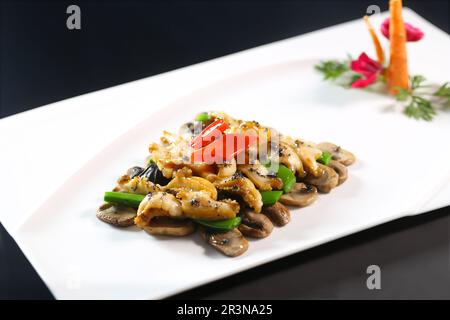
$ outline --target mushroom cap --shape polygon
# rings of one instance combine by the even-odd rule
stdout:
[[[266,215],[272,222],[274,224],[277,226],[283,226],[290,222],[291,216],[288,208],[283,205],[282,203],[278,202],[277,201],[274,205],[266,207],[263,207],[263,209],[262,213]]]
[[[134,225],[134,219],[136,216],[136,209],[126,207],[109,203],[103,203],[98,209],[96,215],[98,219],[107,223],[120,227],[126,227]]]
[[[206,229],[202,227],[201,232],[202,238],[216,249],[227,256],[234,257],[238,256],[244,253],[248,248],[248,242],[239,230],[236,228],[226,232],[219,232]]]
[[[320,150],[329,152],[332,156],[332,159],[337,161],[341,163],[346,166],[348,166],[352,164],[356,161],[356,157],[350,152],[332,143],[327,142],[323,142],[317,145],[317,146]]]
[[[290,193],[284,194],[280,197],[279,201],[286,205],[290,205],[294,206],[303,207],[307,206],[314,202],[317,198],[317,191],[316,187],[302,183],[296,183],[292,189]]]
[[[245,236],[256,238],[264,238],[270,235],[273,229],[273,225],[268,217],[260,213],[256,213],[249,210],[247,210],[241,215],[242,221],[238,228]]]
[[[338,175],[339,176],[338,181],[338,185],[340,185],[346,181],[348,176],[348,171],[346,166],[339,162],[335,160],[331,160],[328,164],[327,166],[333,169]]]
[[[166,217],[156,217],[151,220],[149,225],[142,227],[146,232],[152,235],[160,235],[179,236],[183,236],[191,234],[195,231],[195,224],[191,220],[183,219],[177,219]]]
[[[319,171],[317,177],[311,175],[307,175],[304,180],[304,181],[317,187],[318,190],[323,193],[328,193],[332,189],[338,185],[339,176],[333,169],[329,167],[319,163]]]

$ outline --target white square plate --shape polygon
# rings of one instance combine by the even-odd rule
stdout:
[[[318,59],[329,55],[324,45],[335,48],[334,57],[344,57],[347,51],[357,54],[362,51],[371,51],[370,41],[362,21],[356,21],[234,55],[165,75],[151,78],[61,102],[58,107],[40,113],[43,128],[34,125],[33,132],[22,132],[23,124],[38,117],[31,112],[20,119],[22,126],[17,125],[17,119],[5,119],[0,128],[12,136],[14,132],[21,132],[18,139],[22,144],[11,144],[5,139],[0,140],[1,144],[8,153],[3,161],[9,170],[2,171],[3,177],[18,185],[2,186],[2,192],[21,204],[19,217],[3,214],[2,220],[28,258],[57,298],[161,298],[252,267],[403,216],[416,213],[444,186],[450,176],[449,168],[441,161],[450,157],[450,150],[444,147],[450,132],[450,114],[440,113],[432,123],[413,121],[391,107],[393,99],[356,90],[347,90],[324,83],[312,68]],[[354,152],[359,161],[349,169],[349,178],[346,183],[307,208],[292,210],[292,222],[285,227],[275,229],[269,238],[250,242],[250,249],[242,256],[234,259],[226,258],[203,243],[198,234],[185,238],[152,237],[133,228],[126,230],[114,228],[97,220],[95,212],[104,191],[110,189],[119,175],[130,166],[143,163],[149,142],[157,140],[162,130],[175,131],[198,112],[207,109],[223,110],[236,117],[255,120],[291,135],[314,141],[332,141]],[[407,20],[421,27],[426,33],[425,42],[409,49],[412,73],[424,74],[434,81],[444,82],[450,62],[439,58],[450,55],[450,37],[408,10],[404,13]],[[34,181],[44,181],[37,192],[18,182],[28,180],[31,173]],[[78,135],[58,134],[68,132],[71,125],[78,126]],[[27,171],[17,173],[10,168],[25,164]],[[54,120],[65,119],[64,130]],[[158,111],[147,111],[150,104],[157,105]],[[440,52],[428,49],[439,42]],[[168,97],[176,95],[178,99],[170,104]],[[178,90],[180,83],[185,83],[188,89]],[[94,151],[106,147],[91,160]],[[62,174],[55,178],[51,167]],[[373,22],[377,26],[383,17],[378,17]],[[434,62],[440,60],[440,68],[435,68]],[[112,115],[105,120],[105,110]],[[16,209],[12,206],[5,211]]]

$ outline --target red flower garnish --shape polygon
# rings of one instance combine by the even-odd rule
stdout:
[[[415,42],[420,40],[423,38],[424,34],[422,30],[416,27],[415,27],[408,23],[405,23],[406,34],[408,43],[409,42]],[[382,24],[381,27],[381,32],[388,40],[389,38],[389,31],[390,19],[386,18]]]
[[[351,61],[351,69],[355,72],[363,75],[363,77],[353,82],[351,86],[354,88],[361,88],[366,87],[372,83],[376,82],[378,76],[383,70],[383,66],[376,61],[370,58],[367,54],[363,52],[358,58],[359,59]]]

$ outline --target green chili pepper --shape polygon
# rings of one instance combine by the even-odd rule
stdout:
[[[140,203],[145,197],[145,195],[128,193],[118,192],[105,192],[104,196],[104,200],[105,202],[114,203],[128,207],[137,208],[139,207]]]
[[[274,205],[279,199],[283,193],[283,191],[260,191],[262,198],[263,205],[268,206]]]
[[[327,151],[323,151],[320,157],[317,161],[327,166],[332,159],[332,155],[331,153]]]
[[[195,120],[197,121],[204,122],[208,120],[209,120],[209,116],[207,112],[203,112],[197,115]]]
[[[222,220],[211,220],[197,219],[193,219],[193,221],[208,228],[209,228],[221,231],[228,231],[233,229],[237,227],[241,224],[241,219],[240,217],[236,217],[234,218]]]
[[[289,193],[296,182],[296,178],[292,171],[285,166],[280,164],[278,169],[277,176],[279,178],[283,181],[283,189],[284,193]]]

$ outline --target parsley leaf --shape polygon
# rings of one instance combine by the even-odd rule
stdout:
[[[405,101],[409,98],[411,94],[410,91],[401,87],[396,87],[397,92],[396,97],[397,101]]]
[[[426,79],[426,78],[420,75],[415,75],[410,78],[410,90],[414,90],[419,88],[423,86],[422,84]]]
[[[409,104],[405,107],[404,112],[407,116],[417,119],[422,119],[426,121],[431,121],[436,114],[436,112],[433,107],[430,101],[422,97],[418,96],[412,96]]]
[[[437,91],[433,93],[433,96],[440,98],[444,101],[442,101],[442,106],[445,108],[450,108],[450,83],[448,82],[444,84],[437,90]]]
[[[450,86],[448,82],[443,85],[436,91],[431,93],[427,93],[419,90],[429,87],[423,84],[427,80],[422,75],[411,76],[409,89],[397,88],[396,100],[405,103],[404,113],[408,116],[417,119],[421,119],[427,121],[431,121],[436,114],[436,108],[441,107],[450,107]]]
[[[346,72],[350,70],[347,62],[342,62],[335,60],[329,60],[327,61],[322,61],[317,65],[315,67],[316,70],[323,74],[324,80],[334,80],[338,78],[344,74]]]

